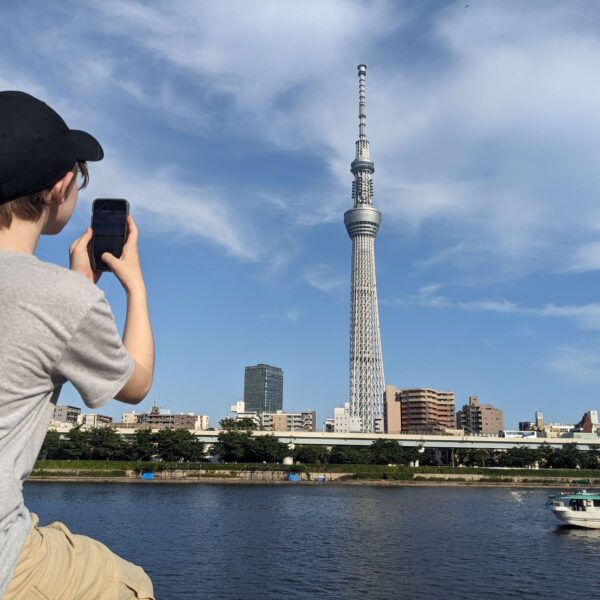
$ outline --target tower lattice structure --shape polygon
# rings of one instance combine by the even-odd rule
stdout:
[[[344,222],[352,243],[351,301],[350,306],[350,356],[349,383],[351,416],[360,418],[361,431],[369,433],[382,430],[383,418],[383,398],[385,388],[377,296],[374,243],[381,221],[381,212],[373,207],[373,182],[374,164],[370,157],[369,144],[365,132],[366,122],[365,87],[366,65],[359,65],[359,138],[356,142],[356,154],[350,168],[354,176],[352,191],[354,207],[344,213]]]

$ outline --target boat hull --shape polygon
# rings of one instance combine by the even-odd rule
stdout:
[[[557,518],[564,524],[566,525],[590,529],[600,529],[600,511],[596,512],[586,511],[574,511],[566,507],[552,507],[552,511]]]

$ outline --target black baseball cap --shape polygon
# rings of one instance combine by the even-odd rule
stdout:
[[[44,102],[24,92],[18,91],[0,91],[0,203],[38,192],[51,186],[72,169],[77,161],[100,161],[104,155],[102,147],[94,137],[83,131],[69,129],[62,118]]]

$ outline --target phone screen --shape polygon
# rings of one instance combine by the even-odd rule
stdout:
[[[108,252],[120,258],[127,237],[127,217],[129,210],[129,205],[127,201],[122,199],[96,199],[93,204],[91,225],[93,233],[91,248],[92,269],[96,271],[110,271],[109,267],[101,260],[102,253]]]

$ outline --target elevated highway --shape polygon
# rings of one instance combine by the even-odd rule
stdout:
[[[256,431],[252,434],[256,436],[267,435],[274,435],[282,443],[297,445],[354,446],[369,446],[376,440],[381,439],[397,441],[401,446],[424,448],[473,449],[507,449],[516,447],[537,448],[544,444],[554,448],[560,448],[566,444],[576,443],[579,449],[586,450],[595,448],[600,449],[600,437],[596,436],[581,438],[514,438],[471,436],[392,434],[334,433],[301,431],[289,432]],[[214,443],[220,431],[195,431],[197,437],[202,441],[208,443]]]

